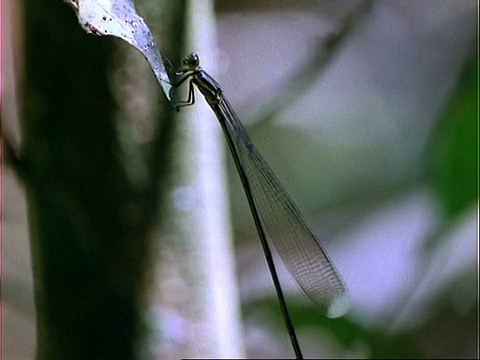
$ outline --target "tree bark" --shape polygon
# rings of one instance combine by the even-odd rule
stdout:
[[[136,359],[144,330],[141,309],[145,284],[145,275],[150,263],[150,230],[159,217],[160,192],[168,152],[172,113],[164,99],[165,107],[157,112],[153,139],[145,153],[149,179],[142,188],[133,184],[120,155],[121,143],[117,137],[116,119],[118,107],[113,98],[109,75],[114,58],[117,39],[87,35],[80,27],[72,9],[60,0],[23,0],[25,73],[22,97],[22,127],[24,143],[16,168],[26,186],[28,204],[37,319],[38,359]],[[165,37],[174,36],[171,27],[181,19],[181,11],[171,11],[171,21],[166,21]],[[169,2],[173,8],[181,9],[182,3]]]

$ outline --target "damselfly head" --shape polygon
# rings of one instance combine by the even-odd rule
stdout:
[[[183,72],[192,71],[196,70],[199,65],[200,62],[199,57],[197,53],[191,53],[185,57],[182,61],[182,64],[178,70],[179,72]]]

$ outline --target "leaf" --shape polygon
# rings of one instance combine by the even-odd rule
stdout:
[[[172,87],[171,83],[158,47],[148,27],[143,19],[137,14],[132,0],[63,0],[72,6],[76,13],[80,24],[88,33],[100,36],[114,36],[122,39],[133,46],[142,53],[149,63],[168,100],[172,100],[170,94]]]
[[[432,180],[435,188],[450,218],[454,218],[460,212],[478,199],[477,189],[478,155],[477,151],[478,121],[478,84],[477,55],[475,54],[466,65],[461,75],[457,86],[443,115],[439,128],[436,133],[432,148]]]

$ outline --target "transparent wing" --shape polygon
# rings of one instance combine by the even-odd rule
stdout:
[[[275,247],[287,268],[308,297],[332,317],[342,316],[348,308],[348,299],[346,287],[340,275],[320,243],[308,226],[294,203],[267,163],[252,143],[246,131],[228,102],[223,97],[217,107],[216,112],[226,136],[230,138],[229,145],[234,157],[236,157],[246,176],[253,199],[260,215],[262,225],[269,240]]]

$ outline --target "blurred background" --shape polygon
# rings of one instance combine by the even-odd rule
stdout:
[[[344,318],[328,319],[304,297],[284,268],[278,267],[305,357],[398,358],[474,358],[478,356],[478,195],[477,191],[478,141],[477,1],[469,0],[413,1],[374,1],[366,7],[355,1],[218,1],[206,3],[215,5],[208,21],[215,39],[203,68],[217,79],[252,138],[327,249],[349,289],[351,308]],[[167,246],[180,236],[169,233],[186,221],[185,215],[169,214],[166,200],[164,220],[152,227],[152,249],[160,254],[148,279],[162,295],[151,295],[146,317],[151,330],[145,357],[153,358],[246,356],[253,358],[293,357],[257,235],[242,188],[229,154],[219,151],[221,165],[226,160],[226,200],[231,202],[221,216],[232,223],[232,245],[222,245],[225,252],[232,250],[230,287],[240,307],[228,310],[232,319],[237,319],[235,337],[240,336],[235,353],[175,352],[177,348],[187,349],[190,334],[204,334],[205,339],[195,336],[193,342],[208,342],[209,325],[189,330],[190,320],[176,306],[190,289],[201,285],[203,280],[175,280],[181,276],[165,258],[202,273],[189,261],[204,260],[203,255],[182,258]],[[25,190],[11,166],[4,162],[2,169],[2,348],[4,359],[33,359],[35,351],[35,315]],[[18,149],[22,143],[19,121],[22,98],[23,66],[29,59],[22,48],[24,27],[22,2],[2,2],[2,131]],[[171,185],[165,197],[183,211],[192,209],[192,188],[180,183]],[[148,17],[149,2],[145,0],[136,2],[139,14],[154,28]],[[142,124],[137,141],[149,144],[148,126]],[[120,86],[122,77],[112,69],[110,87]],[[62,3],[67,21],[77,23],[72,10]],[[178,51],[185,54],[197,50],[195,40]],[[209,299],[206,316],[217,311]],[[215,274],[230,271],[222,268],[209,268]],[[172,184],[181,176],[164,175]],[[119,125],[119,139],[129,126]],[[175,59],[159,43],[163,55]],[[124,66],[112,61],[112,68]],[[197,103],[205,102],[198,94]]]

